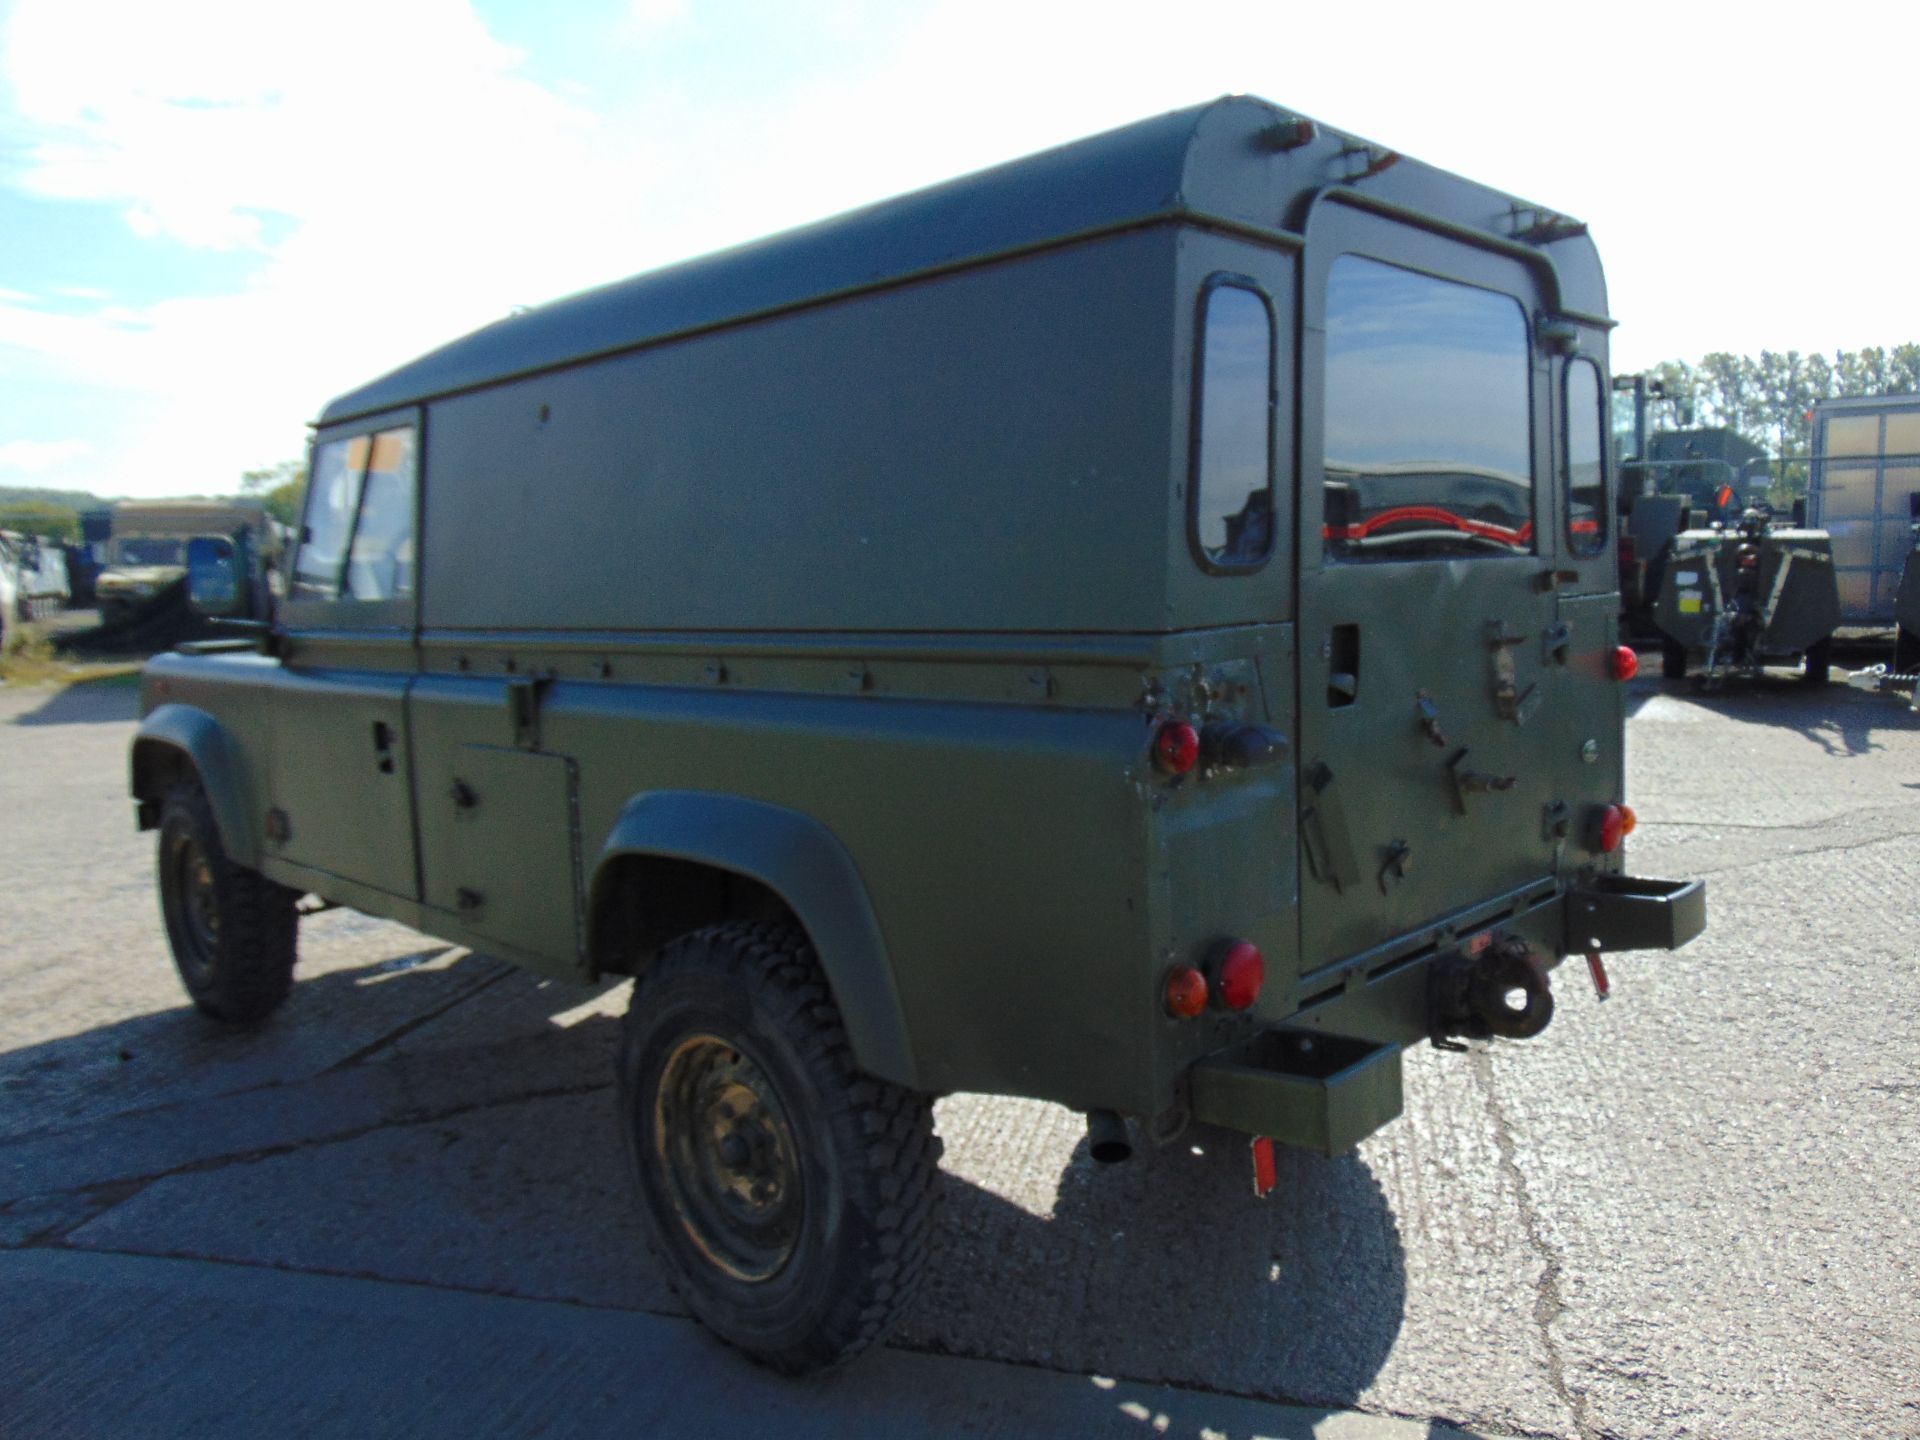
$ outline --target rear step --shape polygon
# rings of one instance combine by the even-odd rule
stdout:
[[[1336,1157],[1403,1112],[1401,1047],[1309,1031],[1266,1031],[1238,1048],[1200,1061],[1191,1070],[1192,1113],[1196,1120]]]

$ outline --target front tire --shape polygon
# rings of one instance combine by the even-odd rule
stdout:
[[[789,1374],[840,1366],[886,1334],[918,1291],[936,1199],[938,1146],[926,1097],[858,1072],[846,1034],[809,941],[791,925],[735,922],[706,928],[672,943],[636,984],[625,1025],[619,1072],[621,1116],[650,1248],[672,1288],[707,1328],[761,1362]]]
[[[224,1022],[241,1025],[259,1023],[288,997],[296,955],[299,893],[232,861],[226,853],[205,792],[196,780],[178,786],[163,803],[158,845],[158,885],[162,914],[176,967],[191,998],[201,1011]]]

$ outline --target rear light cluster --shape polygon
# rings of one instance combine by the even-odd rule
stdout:
[[[1211,1000],[1227,1011],[1244,1012],[1255,1003],[1264,985],[1265,972],[1262,952],[1251,942],[1240,940],[1232,943],[1222,951],[1217,962],[1210,966],[1212,979],[1199,968],[1188,964],[1177,965],[1167,974],[1165,1002],[1168,1013],[1178,1018],[1193,1018],[1205,1011]]]
[[[1201,742],[1199,733],[1193,725],[1181,720],[1169,720],[1160,726],[1154,737],[1153,752],[1155,766],[1164,773],[1174,776],[1185,775],[1195,767],[1200,756]]]
[[[1632,833],[1637,826],[1637,816],[1630,807],[1623,805],[1609,805],[1600,810],[1595,817],[1592,835],[1592,847],[1601,853],[1610,854],[1618,850],[1624,838]]]

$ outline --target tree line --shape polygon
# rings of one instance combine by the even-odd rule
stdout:
[[[1715,351],[1692,363],[1673,359],[1652,367],[1646,374],[1663,382],[1669,399],[1650,416],[1649,429],[1720,426],[1732,429],[1777,458],[1806,456],[1812,449],[1811,414],[1815,401],[1840,397],[1920,394],[1920,342],[1835,352],[1831,359],[1820,353],[1761,351],[1756,357]],[[1616,423],[1616,429],[1631,428],[1630,405]],[[1629,454],[1631,444],[1624,444],[1618,453]]]

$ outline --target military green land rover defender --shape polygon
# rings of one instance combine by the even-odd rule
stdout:
[[[1619,646],[1604,280],[1584,226],[1250,98],[1231,98],[1122,129],[773,239],[563,300],[491,325],[331,403],[317,427],[303,524],[275,619],[254,641],[152,662],[131,767],[140,825],[157,830],[160,901],[177,966],[196,1004],[225,1021],[256,1022],[288,995],[303,895],[389,917],[557,978],[635,977],[617,1092],[646,1225],[665,1275],[712,1330],[780,1369],[832,1366],[880,1335],[916,1289],[936,1187],[931,1098],[962,1090],[1040,1097],[1087,1112],[1096,1159],[1171,1140],[1193,1121],[1244,1133],[1269,1185],[1273,1140],[1338,1154],[1400,1112],[1402,1047],[1540,1032],[1559,960],[1621,950],[1679,947],[1705,924],[1702,886],[1624,874],[1623,721],[1634,653]]]

